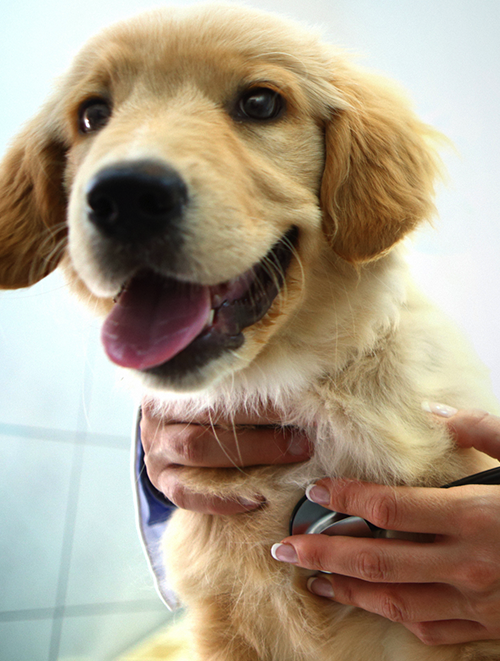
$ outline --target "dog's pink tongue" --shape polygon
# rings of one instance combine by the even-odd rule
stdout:
[[[211,306],[211,299],[208,287],[184,283],[150,274],[136,276],[121,295],[104,324],[101,336],[107,356],[115,363],[121,366],[142,370],[159,365],[167,361],[187,347],[206,325]]]

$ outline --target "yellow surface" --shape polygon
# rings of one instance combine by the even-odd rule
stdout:
[[[189,649],[187,628],[182,618],[179,621],[164,628],[153,634],[147,639],[125,653],[116,658],[114,661],[189,661],[193,657],[189,653]]]

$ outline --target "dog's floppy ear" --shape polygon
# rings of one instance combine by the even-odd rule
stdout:
[[[66,231],[66,203],[63,182],[63,174],[65,162],[65,151],[62,140],[57,134],[51,114],[52,106],[48,105],[27,126],[15,140],[0,165],[0,289],[13,289],[32,285],[56,268],[64,246]]]
[[[344,100],[343,108],[333,112],[325,127],[326,157],[320,197],[324,215],[325,231],[336,253],[351,263],[359,263],[377,258],[387,252],[393,245],[422,220],[433,214],[434,183],[441,169],[435,146],[440,138],[439,134],[418,119],[401,93],[386,81],[354,67],[339,73],[334,85]]]

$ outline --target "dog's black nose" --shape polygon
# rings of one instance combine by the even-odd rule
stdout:
[[[186,184],[176,171],[162,164],[151,161],[137,161],[112,166],[102,170],[91,181],[87,191],[87,201],[89,208],[88,217],[95,226],[106,235],[123,243],[133,243],[150,240],[162,234],[168,234],[177,226],[182,215],[183,208],[187,203],[188,196]]]

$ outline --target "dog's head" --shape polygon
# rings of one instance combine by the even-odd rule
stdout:
[[[248,365],[298,308],[307,286],[307,269],[324,246],[355,266],[382,256],[432,211],[433,183],[439,167],[431,143],[435,134],[415,117],[404,99],[390,85],[352,65],[342,54],[321,43],[315,35],[273,16],[240,7],[209,7],[156,11],[106,29],[84,48],[48,103],[14,142],[0,169],[0,287],[26,287],[48,274],[61,260],[75,287],[87,293],[107,316],[102,337],[110,359],[143,375],[151,386],[177,390],[200,389],[219,377]]]

